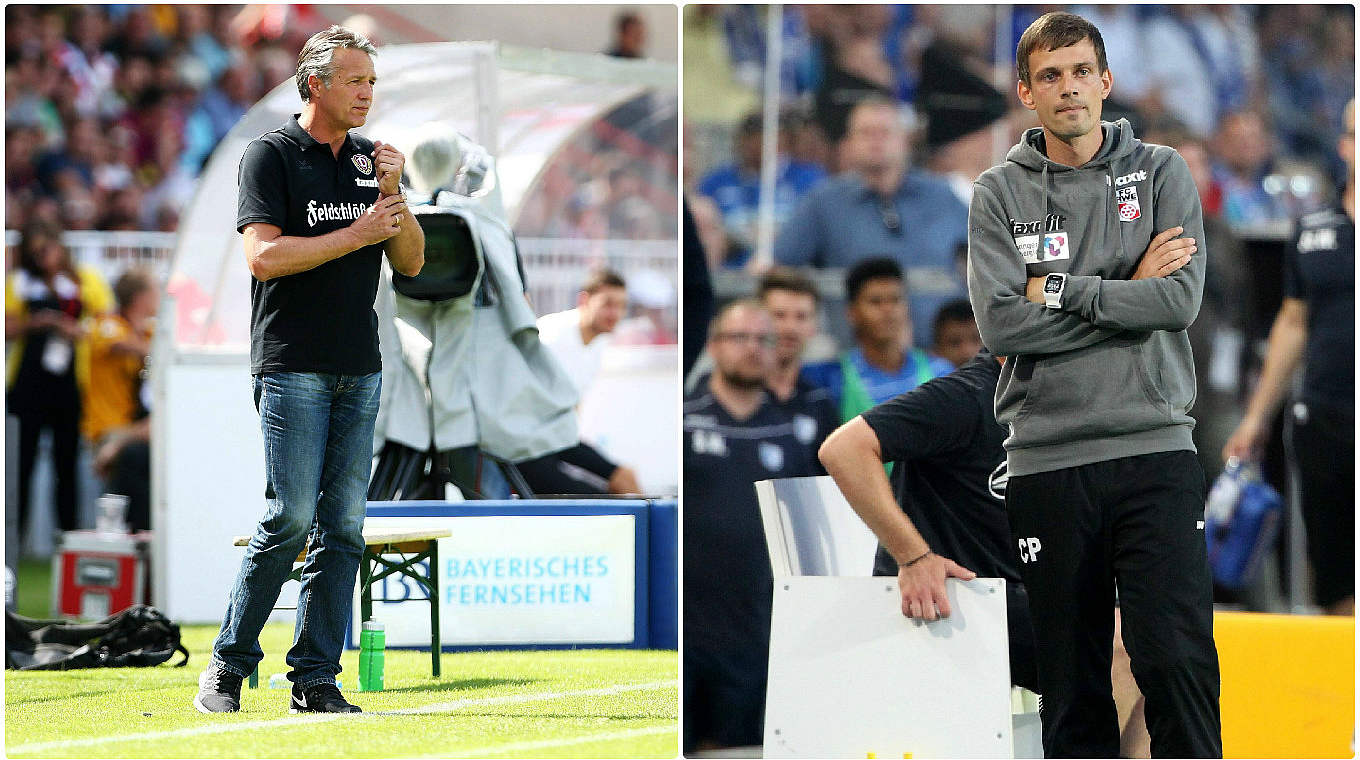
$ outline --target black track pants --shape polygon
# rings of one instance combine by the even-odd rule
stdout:
[[[1006,501],[1037,638],[1043,744],[1046,757],[1116,757],[1120,746],[1110,676],[1116,583],[1123,620],[1123,636],[1135,678],[1146,699],[1145,709],[1153,757],[1222,757],[1218,659],[1213,639],[1211,587],[1202,522],[1205,490],[1203,472],[1192,451],[1175,451],[1124,458],[1009,479]]]

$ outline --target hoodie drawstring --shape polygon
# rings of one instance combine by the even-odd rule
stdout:
[[[1045,219],[1052,214],[1051,200],[1050,195],[1048,175],[1048,162],[1045,158],[1042,168],[1041,178],[1044,194],[1044,209]]]
[[[1115,192],[1113,160],[1106,165],[1107,190],[1105,194],[1105,215],[1106,225],[1111,224],[1110,195]],[[1120,239],[1120,246],[1116,256],[1116,267],[1122,268],[1123,261],[1126,252],[1124,234],[1124,225],[1117,217],[1113,222],[1118,231]]]

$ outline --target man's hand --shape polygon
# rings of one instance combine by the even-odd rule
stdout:
[[[945,588],[945,581],[948,576],[970,581],[976,577],[975,573],[942,556],[931,553],[910,565],[899,567],[898,582],[902,600],[901,605],[903,614],[908,617],[933,621],[937,619],[937,608],[939,618],[949,617],[951,611]]]
[[[112,466],[126,443],[125,436],[113,436],[98,447],[94,460],[94,471],[101,478],[107,479],[112,473]]]
[[[1164,231],[1153,238],[1141,258],[1138,267],[1130,279],[1135,280],[1168,276],[1188,264],[1192,255],[1197,249],[1195,238],[1176,238],[1185,230],[1181,227],[1175,227]]]
[[[400,233],[402,219],[407,216],[407,206],[401,195],[393,195],[379,200],[362,215],[351,224],[350,228],[359,239],[363,246],[372,245],[386,240]]]
[[[1241,422],[1229,438],[1224,447],[1222,454],[1225,461],[1231,457],[1236,457],[1242,462],[1259,460],[1267,442],[1269,431],[1266,426],[1252,415],[1247,415]]]
[[[373,157],[379,184],[380,193],[384,196],[396,195],[400,193],[400,181],[404,168],[405,156],[399,151],[390,145],[375,140],[375,149],[373,153]]]
[[[1042,305],[1046,303],[1043,292],[1044,282],[1047,277],[1028,277],[1026,285],[1026,298],[1031,302]]]

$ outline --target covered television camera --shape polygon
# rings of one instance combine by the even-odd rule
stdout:
[[[482,470],[488,466],[500,471],[520,496],[532,496],[512,464],[566,448],[579,441],[573,409],[579,398],[571,380],[539,340],[533,310],[526,299],[523,269],[500,196],[494,159],[480,146],[450,129],[430,126],[408,154],[409,204],[425,235],[425,266],[414,278],[392,272],[385,262],[383,276],[392,287],[380,287],[377,303],[383,365],[383,387],[375,435],[375,452],[380,458],[370,484],[369,499],[443,498],[443,483],[454,483],[466,497],[482,497]]]

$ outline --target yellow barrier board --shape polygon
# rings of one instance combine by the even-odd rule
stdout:
[[[1331,758],[1355,756],[1355,625],[1352,617],[1313,616],[1215,612],[1215,639],[1220,660],[1222,733],[1225,758]]]

